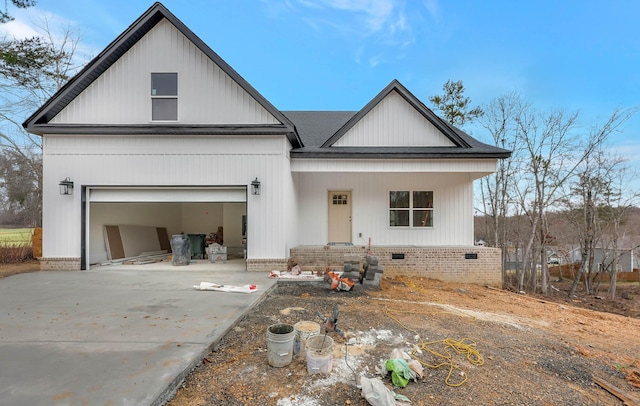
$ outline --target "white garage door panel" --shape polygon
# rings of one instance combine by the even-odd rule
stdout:
[[[242,187],[240,188],[218,188],[196,189],[123,189],[91,189],[89,197],[91,202],[246,202],[246,189]]]

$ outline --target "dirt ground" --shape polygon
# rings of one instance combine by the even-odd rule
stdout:
[[[8,264],[0,263],[0,279],[16,274],[23,273],[39,271],[39,264],[37,260],[31,260],[18,263],[12,263]]]
[[[417,348],[421,351],[413,355],[426,365],[423,378],[411,382],[404,388],[393,388],[390,376],[382,378],[388,388],[409,398],[413,405],[620,405],[624,403],[594,382],[598,378],[640,400],[640,284],[627,284],[619,289],[632,299],[620,299],[615,303],[593,297],[567,300],[565,291],[553,296],[541,298],[473,285],[445,283],[428,279],[384,278],[379,289],[368,289],[358,285],[353,292],[335,292],[322,285],[280,285],[230,332],[190,375],[169,404],[173,406],[198,405],[368,405],[358,386],[360,376],[377,377],[376,367],[386,360],[395,347],[410,353]],[[329,316],[335,303],[340,307],[338,326],[355,336],[348,345],[334,333],[328,333],[335,340],[333,365],[330,374],[309,374],[304,357],[296,356],[290,365],[280,368],[269,367],[266,331],[274,323],[294,324],[304,320],[321,322],[316,312]],[[601,312],[599,308],[625,313],[629,316]],[[560,290],[570,287],[555,283]]]
[[[623,405],[622,401],[593,380],[619,390],[640,405],[640,283],[625,283],[618,286],[618,298],[614,303],[606,299],[606,286],[599,297],[583,295],[579,287],[577,299],[565,297],[571,281],[552,284],[561,291],[548,296],[525,295],[469,284],[455,284],[425,279],[384,277],[379,290],[357,285],[352,292],[335,292],[320,284],[280,284],[231,331],[187,378],[168,405],[174,406],[211,405],[307,405],[368,405],[359,388],[360,375],[370,378],[378,376],[377,367],[389,357],[392,350],[399,347],[425,364],[424,375],[403,388],[394,388],[389,375],[381,378],[388,388],[410,399],[413,405]],[[280,368],[269,367],[266,331],[270,325],[278,323],[294,324],[306,320],[320,322],[317,311],[328,317],[336,303],[340,307],[338,326],[352,335],[348,346],[334,331],[328,334],[335,340],[332,370],[327,374],[308,374],[306,359],[295,355],[290,365]],[[4,266],[0,267],[0,277],[35,269],[26,265]]]

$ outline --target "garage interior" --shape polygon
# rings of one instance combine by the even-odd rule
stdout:
[[[222,234],[222,245],[227,248],[227,256],[231,259],[244,259],[246,246],[246,191],[243,195],[244,202],[222,202],[218,201],[202,202],[132,202],[98,201],[93,200],[108,200],[94,195],[88,206],[89,232],[89,264],[92,266],[111,262],[108,251],[109,247],[105,235],[105,226],[148,226],[166,230],[167,236],[170,241],[171,236],[177,234],[187,234],[204,235],[210,238]],[[191,257],[199,261],[203,260],[208,262],[207,256]]]

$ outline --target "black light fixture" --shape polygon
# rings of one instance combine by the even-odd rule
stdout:
[[[73,193],[74,182],[69,179],[71,178],[67,177],[59,183],[60,193],[62,195],[72,195]]]
[[[260,182],[257,177],[251,182],[251,194],[254,195],[260,195],[260,189],[261,185]]]

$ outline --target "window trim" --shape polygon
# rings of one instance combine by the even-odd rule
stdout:
[[[179,112],[178,89],[178,72],[150,72],[150,122],[155,123],[174,123],[179,121]],[[153,74],[171,74],[175,75],[175,94],[159,95],[154,94],[153,81]],[[175,119],[154,119],[153,100],[160,100],[158,99],[175,100],[176,104],[175,109]]]
[[[435,194],[433,190],[403,189],[404,190],[395,189],[393,190],[388,190],[387,195],[387,228],[392,230],[399,229],[408,229],[415,230],[434,229],[434,196]],[[409,195],[409,208],[403,208],[391,207],[391,201],[390,197],[392,192],[407,192]],[[409,226],[395,226],[391,225],[391,214],[392,210],[396,210],[408,211],[409,215]],[[413,221],[414,211],[426,211],[431,211],[431,226],[414,226]],[[413,196],[414,192],[422,192],[431,193],[431,203],[432,207],[414,207],[414,200]]]

